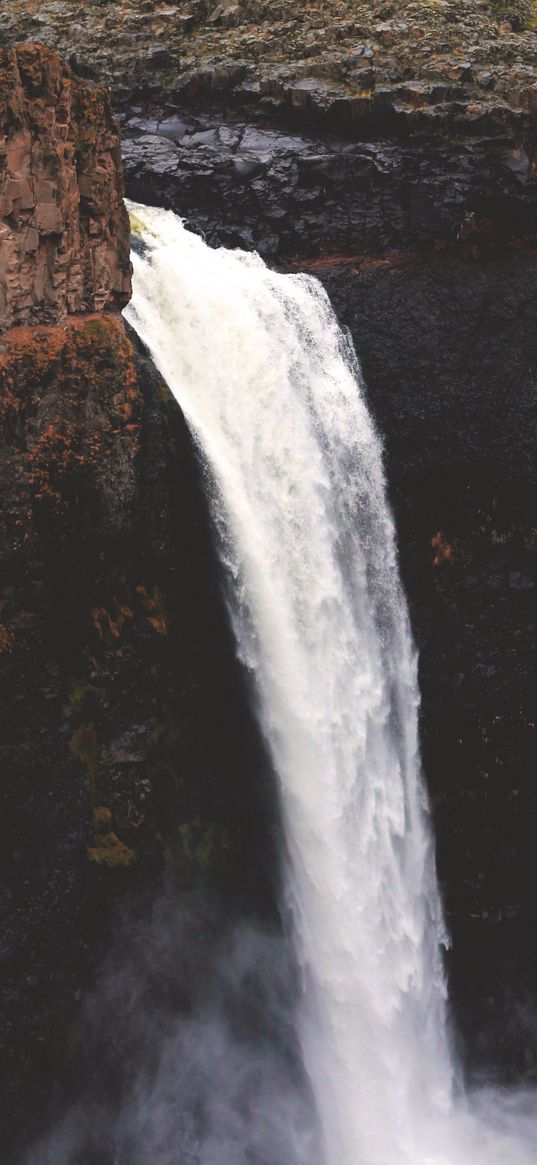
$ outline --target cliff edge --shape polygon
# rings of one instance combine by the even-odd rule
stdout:
[[[123,201],[123,182],[118,135],[104,90],[81,80],[55,54],[40,45],[29,45],[0,50],[0,322],[0,331],[14,325],[57,322],[72,313],[121,309],[130,297],[129,224]]]
[[[466,244],[487,248],[512,242],[536,244],[537,11],[533,0],[383,0],[330,0],[322,5],[285,0],[243,0],[217,4],[212,0],[173,0],[163,3],[129,0],[98,4],[65,0],[8,0],[0,20],[0,43],[37,40],[66,54],[78,74],[108,83],[122,134],[128,196],[175,209],[212,244],[253,248],[272,261],[333,255]]]

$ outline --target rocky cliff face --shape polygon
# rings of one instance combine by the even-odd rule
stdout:
[[[0,153],[2,161],[0,187],[0,331],[10,326],[40,322],[53,323],[72,313],[120,308],[128,301],[130,290],[129,237],[128,220],[122,200],[123,188],[117,134],[103,90],[80,81],[54,54],[36,45],[0,51]]]
[[[346,135],[344,119],[337,133],[324,135],[317,124],[308,127],[253,123],[234,117],[204,113],[193,116],[191,110],[168,111],[154,107],[145,115],[127,116],[123,123],[123,152],[128,193],[134,199],[175,209],[212,244],[255,249],[272,263],[334,255],[377,255],[390,250],[432,250],[445,249],[486,251],[536,240],[537,183],[530,179],[531,163],[512,137],[499,142],[486,136],[458,140],[381,137],[359,142]]]
[[[25,1140],[39,1111],[48,1071],[64,1058],[79,990],[91,973],[93,914],[103,901],[89,856],[92,845],[100,852],[95,822],[95,748],[92,730],[69,725],[82,697],[73,699],[72,680],[80,669],[87,616],[84,597],[107,550],[128,531],[135,499],[141,393],[134,356],[119,316],[93,314],[125,304],[129,293],[128,221],[123,208],[119,142],[104,91],[81,82],[48,50],[32,46],[0,52],[0,359],[1,599],[0,651],[1,727],[0,997],[2,1008],[2,1118],[6,1159]],[[106,817],[105,858],[123,870],[135,854],[113,832],[114,820]]]
[[[184,889],[207,882],[245,902],[264,903],[268,893],[268,802],[260,780],[263,753],[249,714],[219,593],[208,521],[187,429],[170,396],[143,354],[130,342],[120,317],[87,315],[55,327],[11,330],[0,362],[2,454],[0,458],[1,512],[0,743],[0,977],[3,1155],[18,1164],[21,1149],[77,1088],[75,1028],[102,959],[121,923],[128,933],[167,877]],[[101,1087],[117,1086],[118,1055],[104,1068],[115,1039],[113,1032],[100,1050]],[[92,1080],[95,1063],[84,1066]]]
[[[373,0],[329,0],[321,5],[254,0],[215,5],[202,0],[155,5],[139,0],[120,0],[115,5],[46,0],[36,9],[22,0],[9,0],[0,21],[0,43],[35,38],[66,53],[80,74],[108,81],[123,131],[129,193],[176,208],[215,240],[255,247],[269,258],[318,255],[319,249],[350,252],[453,243],[470,238],[494,243],[536,236],[536,190],[537,35],[533,0],[401,0],[396,4]]]
[[[5,41],[33,39],[71,55],[81,73],[107,80],[119,104],[149,102],[156,97],[199,105],[204,102],[276,116],[289,113],[321,122],[325,129],[344,126],[355,138],[387,131],[404,138],[422,131],[434,137],[454,129],[465,134],[474,130],[496,137],[518,125],[522,134],[529,126],[536,93],[537,38],[533,0],[445,0],[437,5],[426,0],[324,0],[323,4],[305,4],[297,0],[238,0],[215,4],[210,0],[172,0],[155,3],[144,0],[118,0],[113,5],[82,0],[75,5],[69,0],[7,0],[2,13],[0,35]]]
[[[147,358],[132,340],[118,311],[129,290],[128,224],[123,207],[119,140],[103,90],[75,78],[53,53],[35,46],[3,54],[2,93],[7,168],[3,173],[4,310],[0,343],[0,979],[3,1161],[20,1163],[22,1150],[77,1083],[75,1028],[101,957],[111,944],[120,912],[137,918],[165,877],[183,887],[209,883],[245,902],[270,903],[267,794],[261,786],[262,750],[248,711],[220,596],[208,520],[186,425]],[[117,1084],[117,1063],[105,1071],[106,1049],[101,1049],[102,1087]]]
[[[173,207],[214,243],[253,246],[282,267],[307,266],[323,280],[362,360],[372,407],[385,440],[390,489],[398,521],[402,566],[421,658],[423,746],[437,827],[439,866],[455,943],[451,958],[452,990],[471,1059],[491,1061],[501,1073],[535,1072],[535,797],[536,441],[535,101],[537,42],[530,6],[468,0],[357,5],[335,0],[323,6],[254,2],[221,6],[124,0],[114,5],[8,2],[0,17],[0,40],[38,39],[67,51],[78,74],[109,79],[122,132],[129,195]],[[261,789],[251,789],[260,749],[253,728],[244,736],[244,707],[217,590],[205,511],[185,428],[142,353],[133,351],[118,320],[88,317],[34,337],[20,328],[4,336],[6,552],[3,647],[10,773],[4,785],[11,875],[0,900],[7,912],[6,999],[15,999],[17,1025],[32,1033],[26,1060],[7,1037],[16,1097],[22,1095],[35,1064],[61,1070],[79,988],[89,981],[102,925],[114,900],[135,899],[144,880],[153,885],[168,862],[185,885],[209,870],[217,883],[240,885],[258,868],[270,815]],[[20,972],[31,963],[44,969],[33,983]],[[250,896],[263,900],[262,874]],[[120,300],[110,278],[108,303]],[[43,237],[55,263],[54,237]]]

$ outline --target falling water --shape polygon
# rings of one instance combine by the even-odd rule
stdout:
[[[356,357],[337,324],[325,292],[311,276],[273,273],[257,255],[210,249],[171,213],[132,205],[133,230],[141,244],[134,255],[134,296],[126,314],[147,346],[185,414],[208,470],[211,506],[229,583],[229,603],[239,656],[253,677],[260,722],[277,772],[285,840],[287,913],[303,982],[298,1034],[321,1128],[323,1165],[499,1165],[509,1155],[519,1165],[537,1161],[537,1131],[521,1100],[515,1113],[496,1094],[490,1106],[484,1094],[468,1103],[457,1084],[448,1036],[445,983],[440,949],[445,937],[418,747],[416,659],[398,573],[393,522],[387,504],[380,443],[368,412]]]

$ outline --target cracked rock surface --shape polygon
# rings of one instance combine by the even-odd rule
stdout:
[[[532,0],[366,0],[328,0],[322,4],[283,0],[246,0],[216,4],[211,0],[161,0],[119,0],[114,4],[89,0],[8,0],[0,19],[0,40],[36,40],[69,55],[80,69],[108,82],[118,98],[138,92],[163,91],[188,98],[224,96],[227,102],[274,111],[286,106],[324,118],[347,116],[360,134],[371,116],[393,114],[400,120],[412,122],[417,111],[430,115],[432,129],[466,111],[470,119],[494,115],[515,122],[534,109],[537,98],[537,38]]]
[[[71,313],[123,307],[130,294],[129,227],[124,207],[119,138],[104,91],[77,78],[53,53],[38,46],[0,51],[0,329],[32,323],[54,323]]]
[[[266,258],[306,257],[332,253],[368,253],[419,245],[489,246],[535,236],[537,187],[530,179],[530,159],[512,143],[500,145],[475,138],[455,143],[438,142],[352,141],[347,137],[245,123],[216,115],[153,109],[150,114],[133,114],[122,120],[123,153],[128,194],[139,201],[163,205],[186,217],[189,227],[202,233],[210,244],[254,248]]]
[[[254,0],[233,3],[121,0],[117,3],[62,0],[8,0],[0,16],[0,44],[37,41],[63,52],[78,76],[109,84],[123,139],[128,194],[151,202],[158,201],[184,215],[212,241],[257,248],[265,257],[298,257],[339,250],[368,251],[487,238],[487,243],[536,238],[536,187],[537,33],[533,0],[402,0],[398,2],[331,0],[324,4]]]

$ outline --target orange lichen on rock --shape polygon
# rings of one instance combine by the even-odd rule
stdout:
[[[109,827],[113,817],[112,812],[107,806],[99,806],[94,809],[94,823],[97,829],[102,833],[106,832],[107,827]]]
[[[40,512],[62,516],[75,512],[84,498],[97,513],[112,493],[127,501],[135,494],[135,464],[139,448],[140,391],[137,382],[134,353],[120,315],[73,317],[56,327],[10,329],[0,340],[0,431],[4,440],[0,474],[4,500],[0,522],[0,533],[13,549],[35,535]],[[127,405],[129,420],[125,419]]]
[[[165,609],[164,598],[158,588],[154,588],[153,592],[150,596],[145,586],[139,585],[136,590],[142,600],[144,606],[149,613],[146,615],[147,621],[150,625],[158,634],[165,635],[168,631],[168,621]]]
[[[90,861],[109,868],[129,867],[137,858],[136,850],[131,849],[112,832],[96,835],[94,846],[88,847],[87,854]]]
[[[450,542],[442,531],[438,531],[431,540],[431,545],[435,553],[433,559],[433,567],[437,569],[444,567],[452,568],[456,566],[460,568],[468,567],[472,561],[472,554],[468,552],[461,543],[461,538],[454,538]]]
[[[107,634],[116,639],[120,636],[123,625],[127,619],[133,619],[133,611],[128,605],[120,603],[117,599],[114,599],[114,604],[115,610],[113,616],[106,608],[94,608],[91,612],[93,623],[100,639],[105,638]]]
[[[435,551],[435,555],[433,559],[433,567],[439,567],[453,562],[455,557],[455,549],[446,539],[442,531],[438,531],[431,540],[431,545]]]
[[[3,626],[0,626],[0,655],[10,651],[13,645],[14,639],[13,634]]]
[[[87,855],[90,861],[109,868],[128,867],[137,859],[137,853],[123,842],[112,829],[113,813],[107,806],[97,806],[93,814],[95,829],[94,845],[87,846]]]

